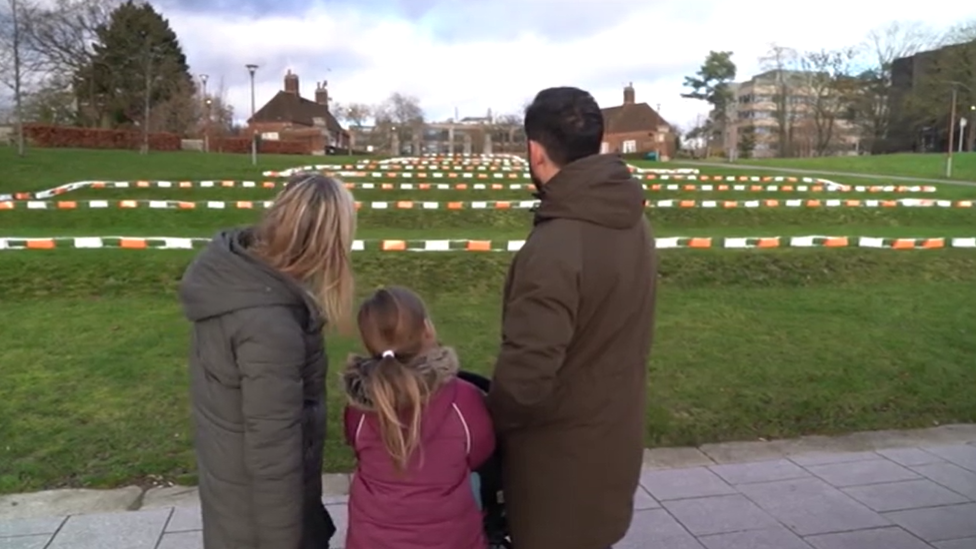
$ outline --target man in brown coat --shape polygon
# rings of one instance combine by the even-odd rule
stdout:
[[[605,549],[622,539],[630,526],[642,459],[646,409],[647,367],[653,332],[657,264],[653,237],[644,213],[644,190],[617,155],[599,155],[604,131],[602,113],[590,93],[574,88],[552,88],[540,92],[525,112],[525,129],[529,142],[528,161],[541,203],[536,212],[533,230],[512,263],[505,286],[501,345],[488,401],[503,449],[504,491],[514,549]]]

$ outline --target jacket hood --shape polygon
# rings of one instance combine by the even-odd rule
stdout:
[[[451,412],[457,387],[453,383],[459,370],[459,362],[455,350],[449,347],[435,347],[414,359],[409,366],[427,387],[430,395],[434,396],[441,388],[452,393],[441,398],[431,398],[427,405],[424,415],[424,422],[421,429],[421,437],[425,439],[436,434],[440,426]],[[351,356],[343,375],[343,384],[348,401],[353,407],[369,412],[375,412],[374,404],[370,398],[370,385],[374,380],[373,375],[378,360],[373,357]]]
[[[220,232],[197,257],[186,270],[179,286],[179,294],[185,316],[191,321],[198,321],[231,313],[244,309],[274,306],[288,306],[305,307],[314,312],[317,307],[308,292],[296,281],[272,268],[247,251],[253,239],[251,229],[236,229]],[[313,324],[321,322],[317,313],[309,316]]]
[[[643,186],[634,178],[625,162],[617,155],[601,154],[583,158],[565,165],[549,182],[541,186],[537,195],[541,202],[536,211],[535,220],[537,224],[546,220],[559,218],[579,220],[614,229],[627,229],[642,221],[645,206]]]

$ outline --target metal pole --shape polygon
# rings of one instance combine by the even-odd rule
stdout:
[[[952,177],[952,169],[954,142],[955,121],[956,115],[957,89],[954,84],[952,89],[950,113],[948,142],[945,177],[948,179]]]
[[[200,76],[202,84],[202,96],[205,117],[204,126],[203,146],[204,152],[209,152],[209,129],[211,113],[210,112],[210,105],[207,98],[207,89],[208,75],[202,74]]]
[[[254,118],[256,110],[255,99],[255,72],[258,66],[253,64],[246,65],[250,75],[251,101],[251,149],[252,165],[257,165],[257,136],[254,124]]]
[[[151,56],[147,49],[147,53],[145,77],[144,117],[143,124],[143,137],[142,154],[148,154],[149,150],[149,120],[151,113],[150,95],[151,93]]]

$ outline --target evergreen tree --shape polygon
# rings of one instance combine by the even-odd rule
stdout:
[[[113,127],[140,125],[152,120],[152,107],[195,93],[195,87],[179,40],[166,19],[149,4],[128,0],[113,11],[107,24],[98,28],[90,64],[75,75],[77,95],[92,126]],[[180,132],[180,128],[150,128],[154,131],[165,129]]]

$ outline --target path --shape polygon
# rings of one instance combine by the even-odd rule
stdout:
[[[919,183],[942,184],[970,187],[976,187],[976,182],[956,180],[920,178],[916,177],[833,171],[826,171],[811,169],[788,168],[759,165],[753,165],[719,162],[709,162],[677,160],[674,162],[684,165],[701,167],[724,168],[744,170],[773,171],[824,176],[854,177],[868,179],[876,179]]]
[[[955,425],[915,431],[861,433],[838,438],[810,437],[787,441],[733,443],[647,451],[631,530],[618,549],[976,549],[976,425]],[[137,488],[98,493],[102,499],[94,498],[93,491],[62,491],[0,498],[0,549],[202,549],[198,503],[194,488],[163,488],[143,493]],[[346,517],[345,492],[349,482],[344,475],[330,475],[326,504],[342,529],[332,549],[343,547]],[[80,515],[82,509],[104,509],[121,505],[117,511]]]

